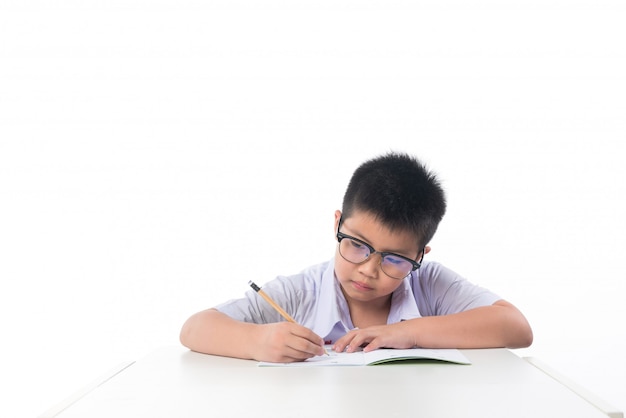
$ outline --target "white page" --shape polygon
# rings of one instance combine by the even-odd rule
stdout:
[[[410,349],[380,349],[365,353],[361,351],[350,353],[338,353],[327,347],[328,355],[318,356],[308,359],[302,362],[284,363],[259,362],[258,366],[269,367],[305,367],[328,366],[354,366],[365,365],[388,361],[398,361],[404,359],[429,359],[461,364],[472,364],[458,349],[422,349],[418,348]]]

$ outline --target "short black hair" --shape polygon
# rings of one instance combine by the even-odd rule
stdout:
[[[344,195],[342,211],[344,219],[349,217],[356,211],[368,212],[392,231],[406,231],[414,234],[417,238],[419,247],[427,245],[434,235],[446,211],[446,202],[445,193],[436,175],[416,158],[404,153],[391,152],[363,162],[354,172]]]

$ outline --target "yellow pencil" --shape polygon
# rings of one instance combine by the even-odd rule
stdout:
[[[270,304],[274,309],[280,313],[283,318],[292,323],[298,323],[294,319],[275,302],[257,285],[254,282],[250,281],[248,283],[252,288],[254,290]],[[329,354],[324,347],[324,352],[327,356]]]

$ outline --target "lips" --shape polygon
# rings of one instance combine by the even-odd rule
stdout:
[[[356,290],[361,291],[369,291],[373,290],[372,288],[368,286],[363,283],[355,281],[351,281],[352,285]]]

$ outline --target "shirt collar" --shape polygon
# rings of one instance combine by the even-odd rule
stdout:
[[[387,323],[390,324],[421,317],[412,289],[409,276],[403,280],[401,285],[393,292],[391,307]]]
[[[333,328],[337,323],[341,323],[341,315],[337,301],[339,296],[343,296],[335,283],[336,281],[334,273],[334,258],[328,265],[322,276],[318,304],[316,311],[316,315],[313,332],[323,337],[329,334]]]
[[[317,334],[323,337],[329,334],[336,325],[340,324],[344,328],[346,332],[354,327],[350,318],[347,303],[334,273],[334,258],[328,265],[323,274],[321,284],[313,331]],[[421,317],[415,298],[412,291],[409,278],[405,278],[397,289],[393,292],[390,313],[388,319],[388,324],[396,323],[402,321]]]

